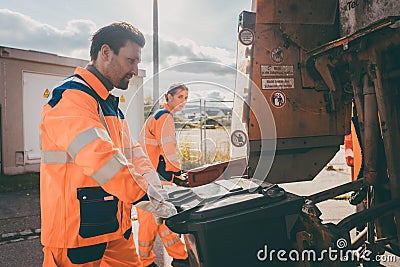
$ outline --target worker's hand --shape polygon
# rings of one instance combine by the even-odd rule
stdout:
[[[177,214],[177,210],[173,204],[166,201],[157,203],[156,201],[152,200],[148,201],[142,201],[134,205],[138,208],[152,213],[157,222],[162,218],[168,218],[176,214]]]
[[[146,173],[142,176],[145,178],[149,185],[148,194],[149,190],[151,190],[150,195],[151,193],[152,197],[160,201],[167,200],[168,198],[168,194],[164,188],[157,173],[158,172],[148,172],[150,173]],[[152,187],[151,189],[149,188]]]
[[[164,190],[160,181],[156,172],[148,173],[143,175],[148,183],[147,195],[150,201],[142,201],[136,204],[136,207],[151,212],[155,217],[160,218],[168,218],[178,213],[177,212],[175,206],[171,203],[167,201],[168,195],[165,189]]]
[[[155,217],[153,213],[153,216],[157,225],[159,226],[163,224],[164,220],[165,219],[156,216]]]
[[[173,184],[174,183],[177,185],[184,187],[189,187],[189,182],[187,176],[187,174],[183,173],[185,174],[182,174],[178,176],[174,176],[173,180]]]

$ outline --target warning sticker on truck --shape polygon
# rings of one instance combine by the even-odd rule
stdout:
[[[280,91],[276,91],[272,93],[271,97],[271,101],[273,105],[274,106],[278,108],[279,108],[283,107],[286,103],[286,97],[284,93]]]
[[[247,135],[241,130],[235,130],[231,135],[231,142],[234,146],[238,147],[242,147],[243,146],[247,143]]]
[[[50,92],[48,88],[47,87],[43,94],[43,98],[48,98],[50,94]]]
[[[294,74],[294,69],[293,65],[281,65],[283,66],[275,65],[261,65],[261,76],[293,76]]]
[[[262,79],[262,89],[267,90],[287,89],[294,89],[294,78],[269,78],[267,79]]]

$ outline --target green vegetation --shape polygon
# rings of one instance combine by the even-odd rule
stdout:
[[[195,147],[192,142],[184,140],[185,141],[180,141],[178,149],[179,149],[179,158],[183,169],[188,170],[202,166],[208,164],[213,164],[211,163],[230,161],[229,142],[227,141],[223,142],[219,142],[215,147],[209,147],[205,154],[200,150],[198,146]]]

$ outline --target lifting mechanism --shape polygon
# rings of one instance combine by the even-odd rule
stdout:
[[[367,226],[351,245],[353,249],[358,248],[363,241],[366,249],[378,254],[387,251],[399,256],[400,224],[399,210],[400,204],[400,172],[398,147],[400,149],[399,130],[399,106],[400,64],[398,60],[400,56],[400,32],[390,27],[400,21],[400,17],[392,16],[380,20],[348,36],[340,38],[308,52],[310,56],[309,60],[315,64],[308,64],[320,74],[330,91],[342,90],[343,81],[351,83],[351,90],[347,92],[353,96],[354,111],[352,120],[355,126],[362,153],[362,166],[356,181],[307,197],[314,204],[345,192],[354,191],[350,202],[355,205],[366,199],[365,203],[366,209],[343,219],[334,227],[342,234],[346,233],[360,225]]]

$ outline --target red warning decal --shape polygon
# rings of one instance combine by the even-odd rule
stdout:
[[[283,107],[286,103],[286,98],[285,94],[281,91],[276,91],[272,93],[271,98],[272,105],[278,108],[279,108]]]

